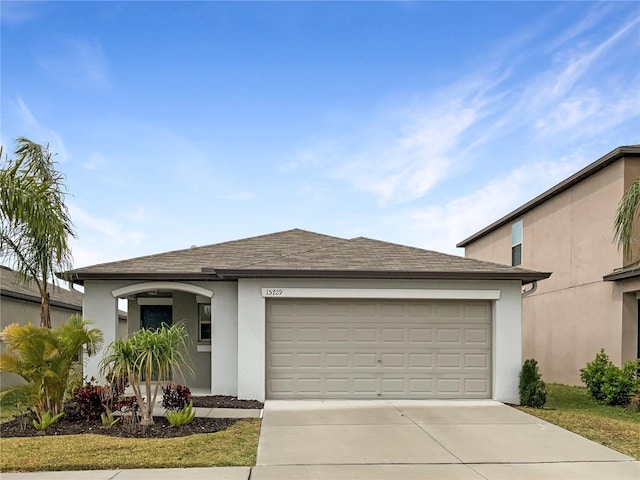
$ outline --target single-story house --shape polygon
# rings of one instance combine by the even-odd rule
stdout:
[[[40,325],[41,298],[37,286],[33,283],[25,283],[17,273],[8,267],[0,265],[0,330],[13,323],[24,324],[30,322],[35,325]],[[53,328],[62,324],[73,314],[82,314],[83,295],[79,292],[63,288],[57,285],[49,284],[51,321]],[[13,374],[0,372],[0,389],[13,385],[19,381],[19,377]],[[126,331],[126,312],[120,311],[118,325],[124,334]],[[5,345],[0,341],[0,353],[4,353]]]
[[[73,281],[84,286],[84,314],[103,330],[107,343],[117,337],[117,299],[128,299],[128,331],[180,321],[186,325],[194,341],[190,352],[196,377],[185,380],[190,387],[221,395],[233,395],[243,399],[319,398],[466,398],[491,398],[507,402],[518,402],[518,374],[521,367],[521,285],[547,278],[549,274],[364,238],[345,239],[296,229],[277,233],[81,268],[71,271]],[[99,359],[89,359],[87,374],[97,374]]]

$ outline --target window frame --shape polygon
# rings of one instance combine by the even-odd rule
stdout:
[[[523,220],[521,219],[511,225],[511,264],[513,266],[521,266],[523,262]],[[516,264],[516,251],[519,258],[518,257],[519,262]],[[516,232],[518,232],[519,239],[516,239]]]
[[[212,334],[211,328],[212,324],[211,305],[210,303],[198,303],[198,344],[211,344]],[[209,334],[208,338],[203,338],[202,333],[202,325],[209,325]],[[206,312],[207,307],[209,310],[208,319],[206,319]]]

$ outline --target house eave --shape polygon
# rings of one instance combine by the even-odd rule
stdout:
[[[519,280],[525,284],[548,278],[552,274],[545,272],[472,272],[428,271],[394,271],[372,270],[338,270],[298,269],[229,269],[203,268],[201,273],[177,273],[173,272],[153,273],[81,273],[75,274],[67,278],[74,283],[82,285],[88,280],[132,280],[139,281],[162,280],[170,281],[175,280],[186,281],[234,281],[239,279],[256,278],[313,278],[336,279],[429,279],[452,280]]]
[[[319,270],[311,269],[307,270],[297,269],[215,269],[216,274],[223,279],[270,278],[319,278],[342,279],[426,279],[449,280],[521,280],[524,284],[548,278],[551,274],[546,272],[458,272],[436,271],[398,271],[354,270]],[[205,267],[202,271],[209,271]]]
[[[523,215],[553,197],[561,193],[587,178],[617,161],[625,157],[640,157],[640,147],[636,146],[622,146],[613,150],[602,157],[548,190],[479,231],[458,243],[455,247],[463,248],[499,228],[516,220]]]
[[[142,272],[134,273],[119,273],[115,272],[109,273],[85,272],[80,273],[70,272],[64,272],[66,273],[56,274],[59,278],[63,278],[76,284],[83,285],[86,280],[134,280],[138,281],[161,280],[171,280],[210,281],[215,281],[220,279],[213,273],[202,273],[194,272],[190,273],[168,272],[160,272],[146,273]]]
[[[636,278],[640,276],[640,267],[635,269],[619,272],[614,272],[603,276],[603,281],[618,281]]]

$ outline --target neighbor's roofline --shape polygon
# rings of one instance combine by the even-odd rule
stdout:
[[[464,247],[502,226],[512,221],[553,197],[559,194],[585,179],[610,165],[620,159],[627,156],[640,156],[640,146],[620,146],[548,190],[486,227],[455,245],[460,248]]]
[[[4,289],[0,289],[0,295],[9,298],[26,301],[38,304],[41,304],[41,298],[36,296],[26,294]],[[50,301],[50,305],[60,308],[71,310],[78,312],[82,312],[82,305],[73,304],[52,299]]]

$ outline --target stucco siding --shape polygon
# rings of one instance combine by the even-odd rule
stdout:
[[[193,374],[189,373],[186,368],[183,372],[183,376],[176,375],[174,381],[184,385],[188,385],[192,388],[204,389],[209,390],[211,377],[211,352],[207,351],[198,351],[198,308],[195,295],[190,293],[177,291],[173,293],[173,306],[172,311],[173,319],[173,324],[183,323],[188,331],[189,339],[187,342],[187,349],[191,364]]]
[[[496,243],[494,239],[494,232],[492,232],[474,242],[465,248],[465,252],[467,257],[473,258],[486,261],[496,262],[494,254]]]
[[[237,395],[238,384],[238,287],[236,282],[216,282],[212,287],[214,293],[212,301],[212,328],[211,387],[213,393],[223,395]]]
[[[572,232],[571,285],[579,285],[591,282],[601,282],[603,276],[615,269],[623,266],[622,256],[612,241],[613,223],[618,203],[624,192],[624,181],[623,162],[619,161],[575,186],[570,191],[572,195],[572,211],[571,224]]]
[[[621,328],[622,296],[615,293],[611,283],[600,282],[583,285],[567,289],[535,295],[525,298],[523,302],[523,350],[524,358],[534,358],[539,361],[544,380],[569,384],[580,384],[579,370],[595,357],[596,353],[603,347],[614,363],[619,363],[621,359]]]

